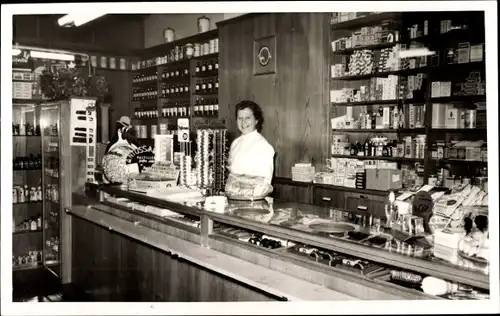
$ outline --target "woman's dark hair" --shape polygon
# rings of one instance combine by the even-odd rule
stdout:
[[[236,105],[235,110],[235,115],[236,119],[239,111],[247,108],[251,110],[257,122],[256,127],[257,131],[261,131],[264,120],[263,113],[261,107],[256,103],[252,101],[247,100],[243,100]]]

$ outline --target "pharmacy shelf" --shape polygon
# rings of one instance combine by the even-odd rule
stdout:
[[[350,54],[357,50],[375,50],[393,47],[394,46],[398,44],[400,42],[390,42],[388,43],[381,43],[369,45],[362,46],[358,46],[339,50],[333,51],[333,54],[340,55],[345,55]]]
[[[373,78],[386,77],[390,75],[406,76],[413,75],[419,73],[427,73],[429,69],[428,67],[419,67],[417,68],[405,69],[381,72],[377,72],[368,74],[356,75],[352,75],[333,77],[330,79],[335,80],[352,81],[369,79]]]
[[[435,163],[452,164],[466,164],[483,165],[487,166],[489,162],[485,161],[467,160],[463,159],[441,159],[437,160],[435,159],[430,160]]]
[[[460,129],[456,129],[436,128],[432,128],[430,131],[434,133],[457,133],[470,134],[485,133],[487,132],[487,128],[478,128]]]
[[[331,155],[331,157],[336,158],[356,159],[363,160],[383,160],[401,162],[419,162],[423,163],[424,159],[411,158],[397,157],[392,157],[372,156],[366,156],[346,155]]]
[[[477,102],[486,101],[486,95],[454,95],[456,96],[446,97],[434,97],[430,99],[432,103],[437,103],[458,102]]]
[[[425,128],[416,128],[412,129],[332,129],[333,132],[338,132],[357,133],[408,133],[406,134],[415,133],[425,133]]]
[[[401,19],[402,12],[385,12],[381,13],[377,13],[368,15],[367,16],[342,22],[331,24],[331,30],[351,30],[374,25],[378,24],[382,21],[389,20],[393,20],[395,21]]]

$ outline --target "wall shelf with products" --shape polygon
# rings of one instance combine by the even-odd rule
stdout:
[[[376,14],[366,12],[350,13],[332,13],[330,38],[331,44],[330,64],[331,72],[330,81],[332,145],[331,158],[350,158],[362,161],[372,157],[352,155],[352,148],[359,150],[375,139],[384,149],[395,142],[404,148],[391,151],[397,156],[386,159],[397,163],[398,168],[406,167],[403,177],[411,175],[412,181],[402,181],[404,187],[427,183],[429,176],[434,175],[445,162],[452,165],[450,174],[461,168],[465,171],[457,176],[471,177],[484,175],[484,171],[472,171],[487,164],[479,158],[479,146],[483,158],[486,154],[486,137],[484,63],[484,15],[480,12],[452,12],[445,14],[422,12],[391,12]],[[411,48],[427,48],[437,54],[398,60],[399,51]],[[451,150],[452,146],[476,146],[475,150],[467,149],[468,160],[458,158],[465,158],[465,148],[458,157],[457,149]],[[471,162],[471,168],[463,168],[465,162]],[[331,163],[336,166],[338,161]]]
[[[134,92],[132,100],[134,105],[134,124],[136,128],[136,134],[139,139],[152,139],[154,134],[175,134],[177,130],[177,119],[182,118],[194,119],[192,118],[214,119],[218,117],[218,31],[214,30],[146,49],[143,53],[143,58],[134,65],[135,73],[133,81]],[[193,127],[193,121],[189,126]]]

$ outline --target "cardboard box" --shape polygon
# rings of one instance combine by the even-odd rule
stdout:
[[[401,171],[392,169],[366,169],[366,189],[379,190],[383,190],[383,191],[400,189],[402,187],[401,176]]]
[[[445,124],[446,120],[445,121],[446,115],[446,111],[447,109],[446,104],[441,104],[435,103],[434,105],[433,103],[432,120],[432,128],[445,128]]]
[[[460,117],[459,110],[453,107],[453,105],[447,105],[446,116],[445,126],[446,128],[455,129],[459,128],[460,124]]]
[[[432,82],[431,91],[431,97],[435,98],[436,97],[440,97],[441,89],[441,82]]]

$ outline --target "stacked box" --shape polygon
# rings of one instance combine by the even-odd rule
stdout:
[[[14,82],[12,83],[13,89],[13,93],[12,97],[16,99],[31,99],[33,90],[32,91],[33,86],[33,82]]]
[[[350,56],[349,63],[349,75],[354,75],[371,74],[374,70],[373,52],[369,50],[357,50]]]

